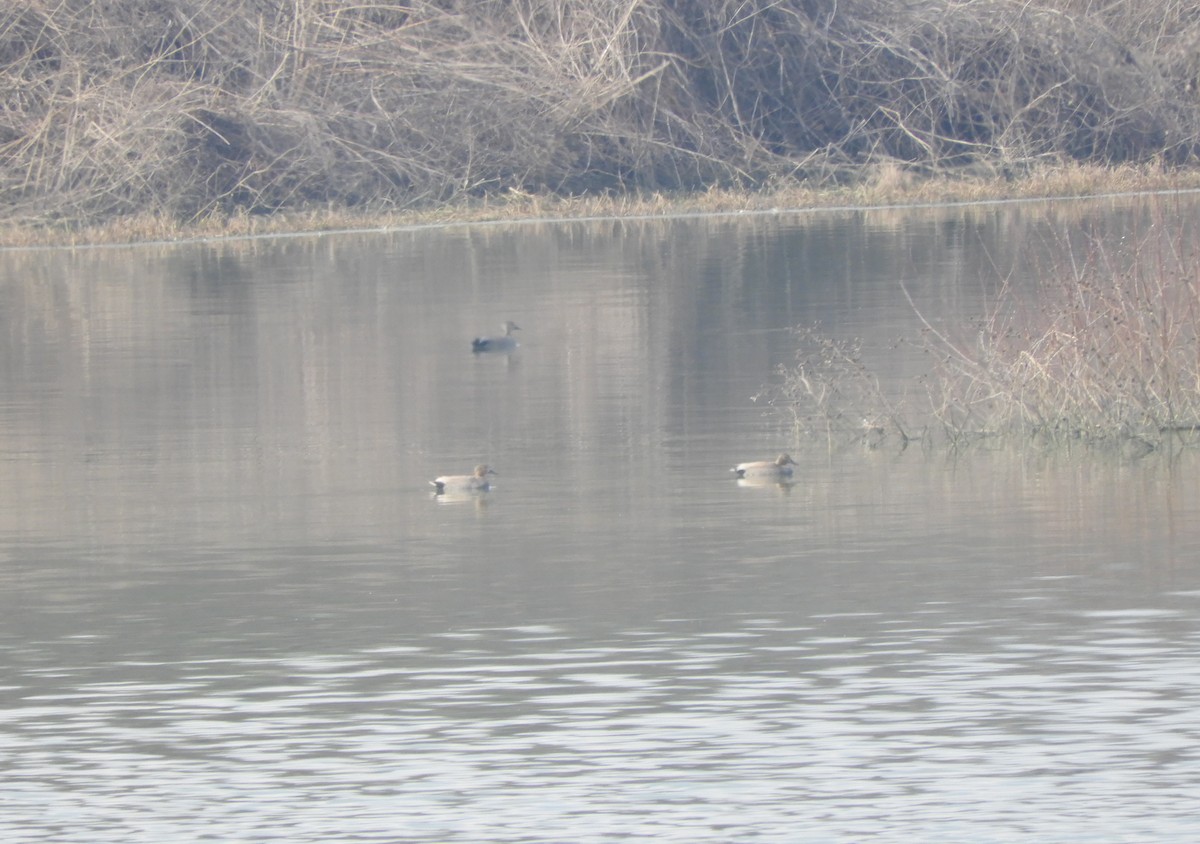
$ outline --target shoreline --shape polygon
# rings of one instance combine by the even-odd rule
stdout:
[[[1023,202],[1084,200],[1140,195],[1174,195],[1200,191],[1200,168],[1169,172],[1143,166],[1100,167],[1092,165],[1069,165],[1042,169],[1019,179],[978,178],[947,174],[921,179],[894,167],[877,168],[869,178],[856,185],[818,186],[799,181],[753,190],[713,189],[692,192],[570,197],[516,193],[408,210],[325,209],[257,215],[238,213],[183,223],[150,215],[75,227],[16,222],[0,226],[0,251],[187,244],[231,240],[400,231],[468,225],[499,225],[624,219],[644,220],[680,217],[923,208]]]

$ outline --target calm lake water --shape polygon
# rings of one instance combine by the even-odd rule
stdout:
[[[1165,220],[1197,216],[1184,201],[1100,200],[965,208],[498,226],[255,241],[0,255],[0,839],[19,842],[1013,841],[1195,841],[1200,784],[1200,470],[1192,452],[1144,457],[982,450],[962,455],[805,442],[756,397],[796,351],[790,327],[819,321],[833,335],[859,337],[889,388],[905,389],[925,363],[892,343],[921,329],[904,289],[935,324],[965,325],[1004,279],[1020,285],[1063,239],[1102,238],[1112,249]],[[728,467],[789,449],[800,465],[795,487],[739,488]],[[487,461],[500,473],[490,494],[436,501],[427,481]],[[469,340],[511,318],[522,327],[514,355],[472,355]]]

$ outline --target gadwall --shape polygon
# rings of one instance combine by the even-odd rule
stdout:
[[[516,349],[518,345],[516,338],[512,336],[512,331],[521,330],[514,322],[510,320],[503,324],[504,335],[495,337],[485,336],[475,338],[472,342],[472,351],[477,353],[481,352],[508,351]]]
[[[756,478],[785,480],[791,478],[793,474],[793,467],[797,463],[785,452],[773,461],[759,461],[747,462],[739,464],[731,470],[739,480],[743,479]]]
[[[487,476],[498,474],[487,465],[482,464],[475,467],[474,472],[469,475],[447,475],[439,477],[430,482],[435,489],[435,495],[441,495],[448,492],[488,491],[491,487]]]

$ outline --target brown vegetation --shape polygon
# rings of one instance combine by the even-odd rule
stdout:
[[[824,187],[892,174],[974,172],[1008,179],[1050,162],[1190,164],[1200,138],[1200,12],[1187,3],[1103,4],[1089,0],[841,0],[376,0],[11,0],[0,13],[0,223],[76,226],[136,216],[169,223],[334,209],[366,213],[525,197],[694,191],[716,186],[758,189],[802,179]]]
[[[782,368],[780,384],[765,395],[774,406],[786,412],[802,441],[820,433],[822,440],[905,446],[914,439],[956,447],[1019,440],[1055,445],[1078,443],[1119,447],[1124,454],[1146,454],[1168,442],[1200,445],[1200,252],[1177,219],[1178,211],[1161,208],[1143,236],[1122,241],[1115,252],[1099,239],[1087,242],[1083,251],[1064,237],[1053,265],[1041,272],[1032,290],[1003,285],[985,314],[961,330],[936,326],[922,317],[923,335],[901,341],[928,353],[929,369],[920,379],[922,398],[886,396],[857,342],[830,338],[813,329],[800,330],[796,363]]]
[[[1070,440],[1136,442],[1149,451],[1168,437],[1200,432],[1200,252],[1172,226],[1159,220],[1150,232],[1113,253],[1097,240],[1080,256],[1067,247],[1033,296],[1003,290],[990,311],[974,327],[974,343],[962,343],[928,326],[924,344],[937,355],[936,376],[929,381],[935,415],[944,431],[956,439],[1019,433],[1052,443]]]

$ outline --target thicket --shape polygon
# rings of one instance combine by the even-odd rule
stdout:
[[[898,342],[923,352],[930,367],[918,379],[919,388],[898,397],[885,392],[859,341],[834,338],[813,327],[799,329],[795,363],[781,367],[779,384],[763,396],[789,416],[800,441],[857,442],[903,448],[913,441],[959,447],[1017,441],[1059,446],[1075,443],[1111,447],[1139,456],[1171,443],[1200,446],[1200,251],[1190,235],[1195,229],[1162,212],[1148,232],[1122,239],[1115,249],[1101,240],[1090,240],[1081,248],[1064,237],[1052,261],[1029,286],[1018,289],[1004,283],[980,318],[960,328],[939,327],[921,317],[923,333]],[[909,299],[919,317],[921,306]]]
[[[184,220],[237,211],[256,213],[323,207],[388,209],[512,192],[561,194],[692,189],[714,185],[755,187],[782,179],[848,180],[879,162],[930,172],[973,166],[1001,176],[1060,161],[1192,163],[1200,141],[1200,6],[1176,0],[1119,3],[1085,0],[91,0],[7,0],[0,16],[0,220],[83,223],[148,212]]]

